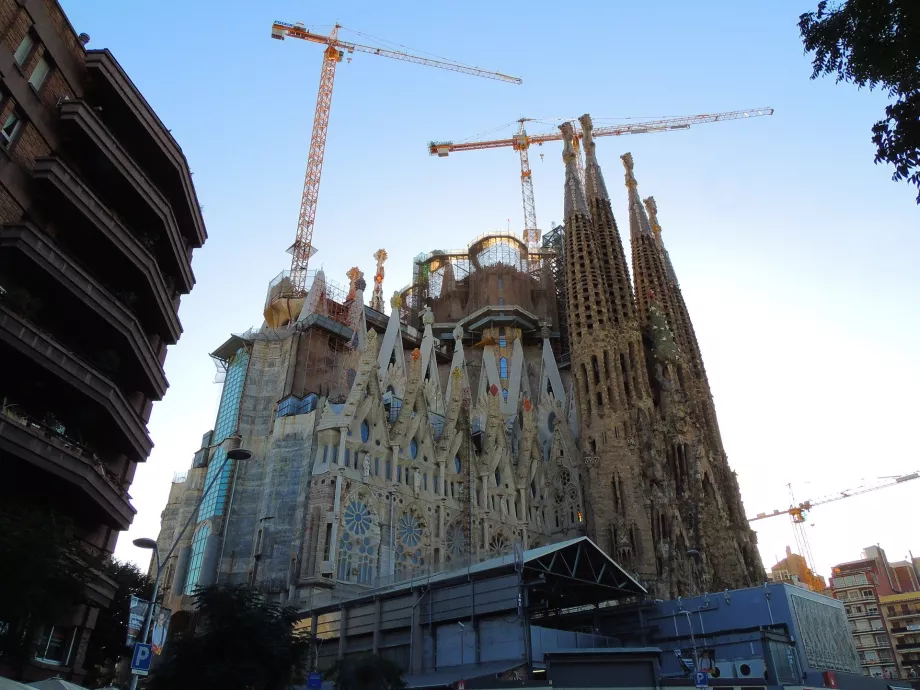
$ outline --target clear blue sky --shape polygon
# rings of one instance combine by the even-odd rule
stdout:
[[[884,96],[823,80],[814,83],[795,28],[798,14],[812,8],[812,0],[740,4],[725,2],[597,3],[595,8],[546,2],[380,3],[219,2],[62,0],[75,28],[92,35],[91,48],[110,48],[180,143],[189,159],[211,239],[193,258],[198,287],[181,304],[184,335],[167,357],[168,395],[154,407],[150,430],[157,447],[131,487],[138,513],[129,536],[155,536],[173,472],[184,470],[214,418],[219,394],[209,353],[230,334],[260,323],[266,283],[290,262],[284,251],[294,236],[321,61],[319,45],[269,39],[271,20],[343,25],[433,54],[523,77],[521,87],[361,54],[338,69],[314,241],[320,252],[312,263],[340,282],[355,263],[371,276],[375,249],[388,249],[385,295],[409,282],[413,254],[463,245],[483,231],[523,227],[517,157],[508,149],[431,159],[425,151],[429,139],[465,139],[525,116],[548,120],[591,113],[599,125],[611,118],[693,114],[771,105],[774,117],[695,127],[689,131],[599,140],[598,151],[622,230],[627,222],[620,153],[633,152],[641,194],[657,197],[664,234],[701,341],[725,442],[750,514],[788,505],[788,482],[803,500],[859,485],[862,479],[920,469],[916,437],[920,375],[917,261],[920,250],[920,221],[912,187],[890,181],[890,168],[872,164],[871,124],[883,113]],[[895,560],[920,547],[908,510],[920,494],[920,481],[814,510],[810,541],[822,575],[833,563],[857,558],[862,547],[879,542]],[[532,151],[538,217],[542,228],[562,219],[562,151],[557,143]],[[765,564],[794,542],[789,523],[779,517],[758,525]],[[143,561],[123,534],[116,554]]]

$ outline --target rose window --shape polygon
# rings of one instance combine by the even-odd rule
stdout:
[[[372,523],[370,512],[367,506],[363,503],[359,501],[353,501],[346,506],[344,513],[344,522],[347,529],[356,535],[360,536],[366,534],[371,527]]]

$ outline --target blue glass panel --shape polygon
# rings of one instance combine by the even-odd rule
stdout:
[[[454,461],[455,471],[457,474],[461,473],[462,468],[462,464],[461,460],[459,456],[455,456]]]
[[[385,478],[389,481],[392,477],[391,466],[391,462],[388,458],[385,463]]]
[[[366,420],[361,423],[361,439],[365,444],[368,440],[370,431],[368,422]]]
[[[418,451],[418,444],[415,438],[410,440],[410,456],[413,460],[417,457]]]
[[[508,379],[508,361],[506,357],[502,357],[499,362],[500,370],[500,377],[504,379]]]
[[[185,589],[185,594],[189,595],[193,594],[200,578],[202,562],[207,539],[211,533],[211,528],[208,522],[199,528],[193,539],[187,573]]]
[[[213,444],[221,443],[236,432],[240,402],[244,387],[249,360],[249,353],[242,347],[233,357],[229,363],[223,389],[213,436]],[[222,445],[215,452],[209,463],[204,486],[211,487],[205,496],[198,513],[198,522],[203,521],[213,516],[222,514],[232,471],[232,461],[226,461],[226,450]]]

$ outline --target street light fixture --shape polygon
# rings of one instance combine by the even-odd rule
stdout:
[[[162,572],[162,564],[168,562],[183,536],[185,532],[197,515],[202,503],[221,475],[225,467],[229,461],[244,461],[252,458],[252,452],[243,448],[228,450],[223,461],[202,492],[184,525],[176,537],[165,557],[161,560],[157,542],[150,538],[143,537],[133,540],[133,544],[139,548],[153,550],[157,566],[151,600],[146,612],[141,635],[139,639],[140,643],[146,643],[151,625],[154,606],[155,606]],[[132,674],[130,690],[136,690],[138,679],[137,675]],[[226,440],[208,447],[208,449],[221,446]]]

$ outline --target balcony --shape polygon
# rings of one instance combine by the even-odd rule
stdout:
[[[93,420],[103,431],[97,432],[97,436],[106,438],[113,451],[123,453],[136,462],[145,460],[153,446],[143,422],[115,384],[87,362],[65,348],[43,331],[13,312],[0,301],[0,346],[4,351],[4,384],[24,386],[23,379],[28,379],[36,396],[55,396],[70,408],[79,403],[81,414],[98,416]]]
[[[91,107],[82,100],[63,101],[59,107],[61,120],[70,136],[69,147],[79,160],[85,163],[80,167],[83,175],[117,213],[125,218],[128,227],[146,236],[163,268],[175,277],[178,289],[183,293],[190,292],[194,284],[189,253],[170,205],[144,172],[111,134]]]
[[[45,289],[39,292],[58,295],[58,308],[70,308],[81,313],[81,304],[94,313],[80,318],[87,327],[92,327],[95,319],[101,337],[105,331],[106,340],[124,354],[130,352],[131,366],[126,368],[135,387],[154,399],[162,399],[167,387],[167,382],[159,361],[136,318],[106,289],[80,266],[46,235],[31,224],[0,228],[0,255],[11,254],[7,260],[16,264],[18,270],[27,274],[34,283],[39,277]]]
[[[76,488],[79,493],[76,501],[82,510],[93,510],[94,506],[104,512],[107,524],[118,530],[126,530],[130,525],[136,512],[130,504],[126,488],[104,465],[93,452],[50,428],[33,420],[8,412],[0,412],[0,451],[7,456],[4,466],[6,476],[4,481],[10,481],[9,474],[12,470],[11,456],[59,479],[72,489]],[[48,487],[48,482],[43,480],[43,486]]]
[[[171,205],[183,235],[190,246],[200,248],[208,237],[186,158],[178,144],[113,56],[108,50],[91,50],[86,52],[85,65],[93,83],[94,101],[102,106],[101,118],[107,127],[118,139],[136,161],[141,164]]]
[[[900,611],[894,615],[888,615],[887,618],[889,621],[902,620],[912,618],[916,618],[920,617],[920,611],[915,611],[906,612]]]
[[[895,647],[898,651],[905,650],[920,650],[920,641],[916,642],[905,642],[896,644]]]
[[[166,343],[175,344],[182,332],[170,290],[152,254],[120,222],[67,165],[57,158],[41,158],[34,161],[33,176],[46,186],[48,194],[44,200],[46,208],[57,226],[63,229],[56,239],[90,268],[96,276],[111,275],[121,284],[131,287],[141,287],[143,296],[136,311],[149,330],[158,333]]]

